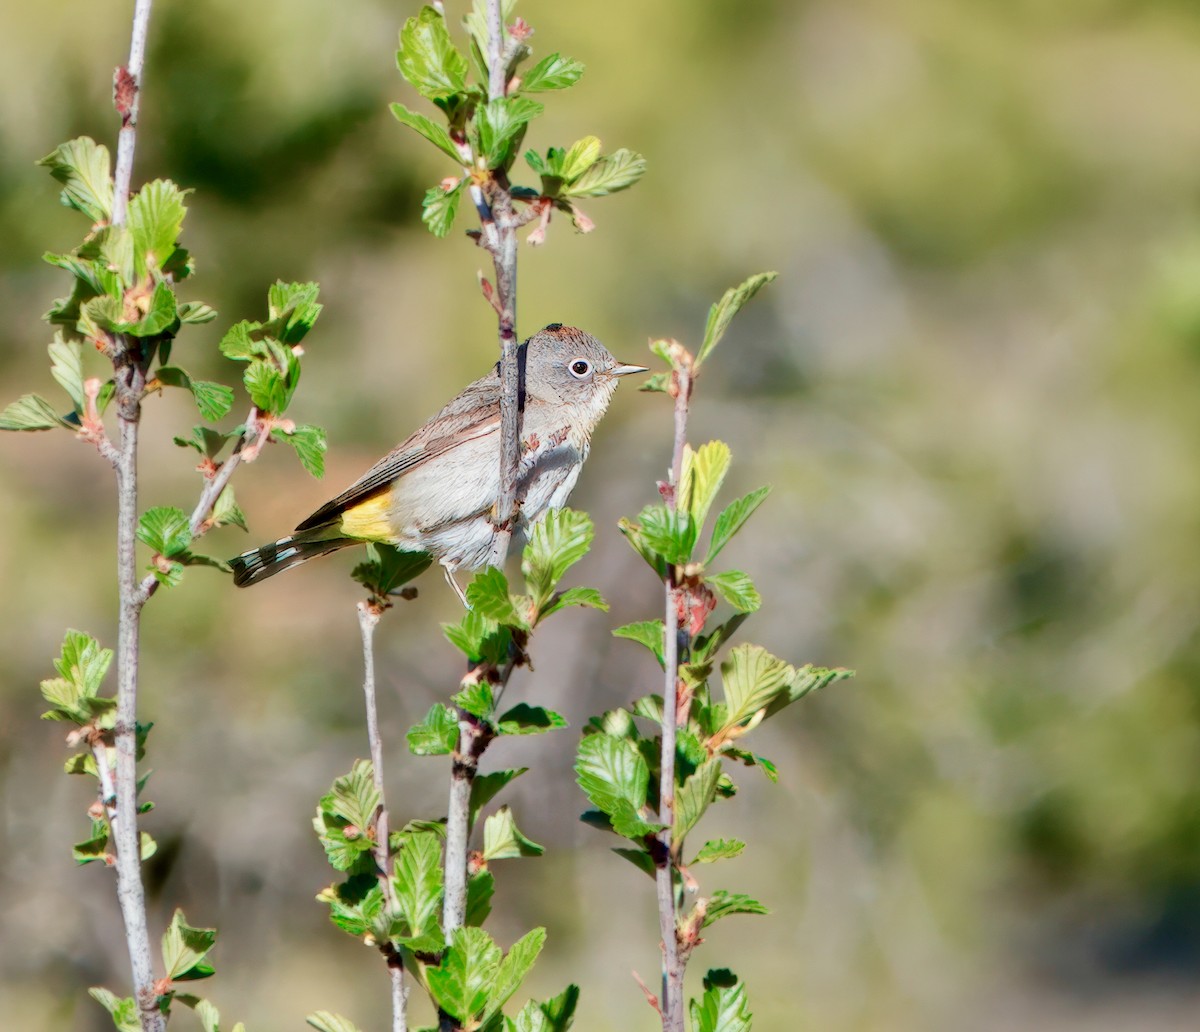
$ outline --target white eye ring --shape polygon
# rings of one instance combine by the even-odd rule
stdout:
[[[587,378],[592,371],[591,363],[584,359],[578,358],[569,362],[568,369],[572,376],[581,380]]]

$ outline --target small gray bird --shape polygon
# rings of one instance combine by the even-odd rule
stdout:
[[[387,543],[405,551],[427,553],[444,567],[448,582],[463,596],[452,576],[457,569],[473,570],[485,565],[496,533],[491,521],[500,491],[500,380],[498,364],[488,375],[469,385],[435,416],[366,472],[358,481],[299,524],[294,534],[231,559],[235,585],[248,586],[311,559],[351,545],[369,541]],[[565,504],[588,453],[591,434],[605,412],[621,376],[646,371],[646,367],[618,363],[596,339],[581,330],[554,323],[534,335],[518,348],[520,376],[520,451],[517,492],[519,534],[550,510]]]

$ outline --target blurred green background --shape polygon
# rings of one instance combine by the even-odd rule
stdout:
[[[750,839],[744,857],[704,873],[703,886],[758,894],[775,913],[717,925],[692,968],[729,965],[745,976],[760,1028],[851,1030],[1192,1029],[1200,999],[1200,452],[1200,9],[1177,0],[797,0],[575,4],[521,0],[538,56],[560,49],[589,66],[580,86],[550,101],[526,143],[541,149],[591,133],[646,154],[651,172],[633,191],[585,206],[599,228],[585,239],[556,218],[547,247],[521,250],[520,331],[558,320],[587,327],[625,361],[642,360],[649,335],[697,340],[708,303],[751,272],[774,267],[781,275],[740,317],[698,389],[692,439],[725,438],[735,448],[734,493],[770,481],[776,490],[728,560],[754,574],[767,603],[743,634],[791,660],[857,667],[858,679],[804,702],[759,732],[756,748],[779,761],[781,785],[742,771],[739,799],[714,810],[705,831]],[[195,190],[184,237],[200,268],[183,295],[215,304],[220,320],[181,339],[175,358],[198,375],[233,381],[214,344],[231,321],[259,317],[273,279],[319,278],[326,309],[310,340],[296,416],[330,428],[327,480],[309,480],[289,450],[273,448],[235,480],[254,540],[228,529],[204,544],[222,556],[282,534],[494,361],[494,322],[474,283],[485,256],[462,238],[436,242],[418,222],[420,194],[452,169],[386,112],[389,100],[418,103],[394,69],[396,32],[415,4],[211,0],[155,6],[135,181],[166,175]],[[192,922],[221,928],[210,993],[225,1015],[259,1030],[297,1028],[311,1009],[341,1010],[367,1029],[384,1025],[387,982],[377,957],[334,929],[311,897],[332,878],[309,824],[317,796],[364,751],[351,559],[343,554],[242,593],[213,571],[195,570],[146,610],[142,714],[153,721],[150,829],[161,843],[148,875],[157,928],[182,904]],[[92,1031],[108,1021],[82,989],[102,981],[125,991],[126,966],[109,873],[73,867],[68,846],[84,836],[88,785],[62,776],[62,726],[38,723],[38,687],[68,625],[114,641],[113,476],[94,451],[62,433],[0,436],[1,855],[0,1013],[7,1029]],[[5,398],[51,390],[41,316],[66,283],[39,255],[73,247],[85,228],[34,161],[76,133],[114,143],[109,74],[128,49],[129,4],[7,4],[0,48],[10,87],[0,93],[0,346]],[[574,732],[497,744],[485,762],[534,766],[509,794],[525,832],[548,847],[544,860],[501,864],[493,932],[506,944],[534,923],[547,925],[551,942],[527,989],[543,994],[580,980],[585,1031],[654,1026],[629,968],[654,981],[657,936],[650,883],[575,819],[584,804],[570,777]],[[608,637],[611,626],[656,614],[659,591],[614,528],[652,498],[671,446],[667,404],[625,387],[600,431],[573,502],[597,518],[597,546],[576,574],[609,597],[614,611],[557,617],[512,693],[561,709],[574,725],[657,684],[645,651]],[[459,664],[436,630],[458,604],[432,576],[416,601],[386,618],[379,636],[392,811],[401,819],[443,811],[445,765],[407,757],[402,731],[455,685]],[[192,506],[198,478],[170,438],[196,422],[187,397],[147,404],[142,503]]]

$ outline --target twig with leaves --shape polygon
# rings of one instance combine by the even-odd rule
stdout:
[[[613,633],[646,645],[663,669],[664,691],[592,719],[579,745],[576,778],[595,809],[584,814],[584,820],[629,840],[614,851],[655,879],[663,955],[660,995],[645,991],[666,1032],[684,1032],[686,966],[705,929],[727,914],[767,912],[756,899],[719,891],[686,904],[699,887],[691,868],[741,853],[746,844],[729,838],[709,841],[685,864],[685,841],[714,799],[731,797],[737,789],[722,765],[728,759],[760,768],[774,781],[774,764],[741,748],[741,738],[764,720],[808,693],[850,675],[848,671],[805,666],[797,669],[755,645],[738,645],[721,664],[721,698],[715,698],[709,683],[719,652],[762,600],[750,577],[739,571],[709,572],[715,559],[763,501],[770,489],[763,487],[729,504],[716,518],[707,550],[698,551],[700,536],[732,460],[729,447],[717,440],[694,449],[687,443],[687,422],[694,385],[703,365],[721,339],[734,315],[774,274],[754,275],[712,306],[701,347],[695,355],[676,340],[655,340],[650,348],[669,368],[651,377],[644,389],[668,393],[674,404],[674,447],[667,481],[658,483],[660,502],[643,509],[636,520],[621,520],[621,531],[662,582],[665,596],[664,618],[626,625]],[[692,1032],[742,1032],[751,1022],[744,987],[728,970],[709,971],[701,1000],[691,1002]],[[734,612],[706,634],[706,624],[723,600]],[[660,728],[656,740],[643,737],[636,720],[646,719]]]

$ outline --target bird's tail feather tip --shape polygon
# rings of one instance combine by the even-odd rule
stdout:
[[[229,560],[235,586],[246,587],[268,578],[318,556],[327,554],[347,545],[358,543],[354,538],[326,538],[322,540],[304,540],[298,536],[284,538],[244,553]]]

